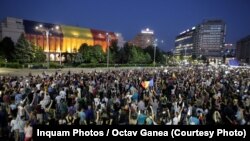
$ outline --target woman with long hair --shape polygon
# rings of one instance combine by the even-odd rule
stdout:
[[[28,121],[25,126],[24,129],[25,137],[24,141],[31,141],[32,139],[33,127],[32,129],[31,123],[32,122]]]

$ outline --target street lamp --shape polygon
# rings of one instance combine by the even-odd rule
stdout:
[[[50,32],[55,31],[55,30],[58,31],[59,30],[59,26],[55,26],[55,28],[48,28],[44,27],[41,23],[40,25],[35,27],[36,30],[41,32],[45,32],[46,40],[46,45],[48,48],[48,70],[50,67],[50,53],[49,38]],[[61,48],[60,51],[61,53]],[[61,62],[60,63],[61,65]]]
[[[154,61],[153,64],[155,68],[156,63],[155,59],[156,55],[156,50],[158,39],[155,39],[154,42]]]
[[[110,41],[109,37],[109,33],[106,33],[107,41],[107,69],[109,66],[109,41],[110,43],[109,39]]]
[[[5,60],[5,67],[7,67],[7,62],[8,62],[6,58]]]
[[[59,49],[60,57],[59,56],[60,63],[60,67],[62,62],[61,50],[61,46]]]

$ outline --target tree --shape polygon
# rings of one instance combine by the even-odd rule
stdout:
[[[79,53],[82,54],[82,59],[84,63],[99,63],[104,61],[105,57],[104,53],[101,47],[102,46],[96,45],[98,46],[89,46],[86,44],[82,44],[79,49]]]
[[[130,63],[138,63],[139,58],[140,60],[140,55],[139,57],[136,47],[132,47],[131,50],[130,54],[131,56],[128,61]]]
[[[145,53],[145,63],[149,63],[152,62],[151,55],[150,57],[149,53]]]
[[[118,53],[119,54],[117,59],[118,61],[118,63],[123,64],[127,63],[127,61],[125,57],[125,53],[124,48],[121,48]]]
[[[124,59],[121,59],[125,62],[123,63],[128,63],[129,61],[132,56],[131,53],[132,47],[128,42],[124,44],[124,49],[123,47],[122,54],[123,52],[122,57]]]
[[[163,54],[164,55],[163,51],[160,50],[160,48],[156,48],[155,51],[155,56],[154,53],[154,47],[152,46],[148,46],[148,47],[144,49],[144,52],[149,54],[151,57],[151,58],[153,62],[154,58],[155,57],[155,58],[155,61],[159,63],[164,63],[165,61]]]
[[[152,62],[154,59],[154,47],[152,46],[148,46],[148,47],[144,49],[144,52],[149,54],[151,58]]]
[[[180,57],[179,57],[181,61],[184,60],[184,55],[182,54],[180,54]]]
[[[84,64],[85,63],[90,63],[91,61],[91,57],[92,53],[90,47],[85,43],[81,45],[78,51],[78,52],[82,54]]]
[[[39,62],[39,63],[47,61],[46,60],[46,56],[42,48],[38,46],[36,46],[33,44],[31,44],[31,45],[33,52],[33,57],[31,58],[33,58],[32,62]]]
[[[156,48],[156,57],[155,55],[156,59],[155,57],[156,61],[156,62],[161,63],[165,63],[165,60],[164,53],[160,48]]]
[[[83,63],[83,58],[81,53],[77,53],[75,57],[74,62],[75,64],[79,64]]]
[[[126,53],[128,57],[127,63],[137,64],[141,64],[150,63],[152,61],[150,55],[148,53],[144,52],[145,51],[141,48],[136,46],[128,45],[126,45],[124,49],[128,51],[125,51],[124,50],[124,54]]]
[[[92,54],[93,54],[92,58],[95,58],[92,60],[97,60],[95,61],[99,63],[104,62],[105,58],[105,56],[101,46],[97,45],[89,48],[92,48]]]
[[[14,54],[13,52],[15,47],[14,43],[10,37],[5,37],[0,43],[0,55],[3,59],[7,59],[9,61],[13,61],[14,59]]]
[[[120,54],[119,53],[119,49],[117,41],[113,41],[111,44],[110,49],[110,62],[117,63],[119,62],[119,58]]]
[[[14,49],[14,60],[20,63],[28,63],[32,61],[33,59],[33,52],[31,44],[25,39],[24,34],[20,34],[22,35],[20,36]]]

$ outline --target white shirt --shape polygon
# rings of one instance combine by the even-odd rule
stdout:
[[[178,125],[178,123],[179,123],[181,118],[181,114],[179,114],[179,115],[174,117],[173,120],[173,125]]]
[[[41,87],[41,84],[37,84],[36,87],[39,91]]]
[[[62,90],[63,91],[59,91],[61,92],[59,93],[61,97],[61,98],[65,99],[66,97],[66,92]]]
[[[178,117],[174,117],[173,120],[173,125],[178,125],[179,121]]]
[[[100,103],[100,99],[98,98],[94,98],[95,106],[98,106]]]
[[[57,104],[60,104],[61,98],[62,98],[59,94],[57,97],[56,95],[56,99],[55,97]]]
[[[11,131],[17,130],[18,128],[18,123],[16,119],[12,119],[10,124],[11,128]]]

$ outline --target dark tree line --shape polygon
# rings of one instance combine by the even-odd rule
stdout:
[[[143,49],[139,47],[128,44],[130,43],[126,43],[125,42],[124,47],[121,48],[117,46],[117,42],[113,42],[110,47],[109,50],[109,62],[115,64],[148,64],[153,63],[154,57],[154,47],[152,46],[146,47],[148,48]],[[75,62],[80,63],[106,63],[107,60],[108,50],[105,53],[102,49],[101,46],[89,46],[86,44],[82,44],[78,51],[78,55],[77,53],[75,57]],[[156,48],[156,52],[155,59],[157,63],[164,63],[165,61],[164,56],[164,52],[163,52],[158,48]]]
[[[156,63],[165,63],[164,54],[159,48],[154,48],[152,45],[144,49],[127,43],[124,44],[124,47],[121,48],[117,46],[117,42],[112,42],[109,48],[109,62],[112,64],[149,64],[153,63],[154,59],[154,51],[156,52],[155,59]],[[26,40],[23,33],[18,40],[16,44],[9,37],[5,37],[0,43],[0,60],[6,60],[9,62],[28,63],[45,62],[46,56],[41,47],[37,46]],[[65,58],[64,63],[73,63],[77,64],[86,63],[95,63],[93,64],[102,63],[107,63],[107,57],[108,53],[103,51],[101,46],[98,45],[90,46],[86,44],[82,44],[79,49],[76,53],[69,53],[65,52],[61,54]]]
[[[23,34],[22,33],[15,45],[14,43],[10,37],[5,37],[0,43],[0,59],[3,60],[10,62],[26,63],[43,62],[46,60],[46,56],[43,51],[42,48],[31,43],[27,40],[25,38]]]

